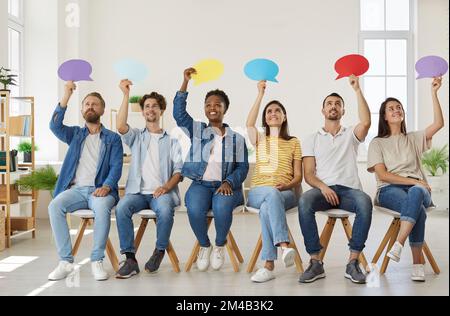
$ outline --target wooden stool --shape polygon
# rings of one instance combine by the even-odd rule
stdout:
[[[79,210],[70,214],[81,219],[81,221],[75,241],[72,250],[72,256],[76,256],[80,246],[86,227],[91,225],[95,218],[94,212],[92,210],[85,209]],[[117,272],[119,268],[119,262],[109,237],[108,236],[106,247],[106,251],[115,272]]]
[[[252,273],[254,270],[259,256],[262,249],[262,234],[260,233],[259,237],[248,265],[247,270],[248,273]],[[299,273],[303,273],[304,272],[303,268],[303,264],[297,247],[294,239],[288,226],[288,231],[290,243],[289,244],[289,248],[293,248],[296,252],[295,261],[296,268]],[[246,206],[246,208],[250,213],[257,214],[261,213],[259,209],[253,208]],[[298,212],[298,208],[296,207],[286,211],[286,215]]]
[[[372,263],[376,264],[385,248],[386,248],[386,252],[384,258],[380,271],[381,275],[386,272],[390,259],[387,254],[390,250],[395,242],[398,236],[400,228],[400,213],[389,209],[378,206],[373,206],[376,210],[391,216],[393,217],[393,219],[388,230],[383,239],[372,261]],[[422,262],[425,263],[425,258],[423,254],[426,256],[435,274],[440,274],[440,270],[426,242],[424,242],[423,247]],[[427,213],[431,212],[435,207],[431,207],[427,209]]]
[[[239,272],[239,264],[244,262],[243,258],[232,233],[230,230],[227,236],[227,241],[226,248],[230,258],[233,268],[235,272]],[[190,271],[193,264],[197,261],[197,257],[200,249],[200,245],[197,239],[194,246],[194,247],[188,260],[185,267],[185,271],[188,272]],[[214,218],[214,215],[212,211],[210,211],[207,216],[207,220],[208,230]],[[243,211],[245,205],[241,205],[234,209],[233,214],[239,213]]]
[[[322,260],[325,256],[334,227],[337,219],[341,220],[342,224],[348,240],[350,241],[352,234],[352,226],[349,220],[349,217],[355,215],[354,213],[350,212],[340,209],[331,209],[326,211],[317,213],[327,216],[328,218],[327,222],[324,228],[320,237],[320,243],[323,248],[320,253],[320,260]],[[370,271],[368,265],[368,263],[365,257],[363,252],[361,252],[359,258],[360,263],[361,263],[366,271]]]
[[[157,221],[157,216],[155,212],[149,209],[141,211],[135,214],[141,217],[141,223],[135,238],[135,249],[137,253],[147,226],[149,221],[149,220],[153,220],[156,225]],[[169,245],[167,249],[167,253],[172,264],[173,269],[176,273],[180,273],[179,260],[173,247],[169,239]]]

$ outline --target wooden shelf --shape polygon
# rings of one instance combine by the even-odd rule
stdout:
[[[34,126],[35,122],[34,117],[35,110],[33,97],[20,97],[10,98],[10,92],[0,92],[0,151],[6,152],[8,157],[13,148],[11,148],[11,140],[15,138],[22,138],[29,139],[33,148],[35,147]],[[19,193],[19,198],[17,203],[12,203],[10,194],[6,194],[5,200],[0,203],[1,209],[5,211],[5,241],[7,249],[11,247],[11,239],[16,238],[31,233],[35,239],[36,225],[37,191],[29,192]],[[8,158],[6,166],[0,166],[0,183],[7,186],[13,184],[21,176],[29,174],[35,169],[35,159],[34,152],[32,152],[33,163],[18,163],[18,167],[24,167],[28,170],[18,170],[14,172],[10,172],[10,162]],[[31,216],[21,217],[11,217],[12,206],[14,211],[19,208],[20,213],[26,210],[28,216],[31,205]],[[13,109],[20,103],[24,106],[30,106],[30,110],[26,109],[26,114],[20,115]],[[24,131],[28,135],[21,135]],[[20,233],[14,234],[17,230]],[[10,102],[13,100],[19,102]]]

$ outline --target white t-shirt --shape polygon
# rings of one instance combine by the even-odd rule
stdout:
[[[141,172],[142,176],[141,189],[141,194],[153,194],[158,187],[162,186],[162,183],[160,173],[159,150],[159,141],[163,136],[163,134],[158,134],[150,133],[150,142],[147,153],[146,157],[142,166]]]
[[[316,133],[308,137],[303,143],[303,158],[310,157],[315,157],[316,165],[316,176],[328,186],[340,185],[355,189],[362,190],[362,186],[358,175],[357,160],[358,148],[361,143],[354,133],[354,128],[348,128],[342,127],[340,132],[335,136],[321,129]]]
[[[74,185],[85,187],[95,187],[95,180],[97,172],[97,168],[99,160],[101,139],[100,141],[100,133],[92,135],[88,135],[85,141],[83,149],[81,154],[74,181]]]
[[[215,134],[214,141],[212,146],[211,153],[207,167],[207,168],[203,176],[203,180],[212,182],[216,181],[221,182],[222,180],[222,164],[223,144],[223,140],[226,135],[222,136]]]

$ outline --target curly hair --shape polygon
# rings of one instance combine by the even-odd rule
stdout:
[[[162,111],[165,111],[167,107],[167,103],[165,97],[155,92],[153,92],[150,94],[144,95],[140,101],[140,106],[142,110],[144,109],[144,105],[146,100],[149,99],[155,99],[159,106]]]
[[[227,112],[230,105],[230,101],[229,98],[225,92],[221,90],[217,89],[218,90],[211,91],[206,95],[205,100],[205,104],[207,100],[207,99],[212,96],[217,96],[222,99],[222,100],[225,104],[225,109]]]

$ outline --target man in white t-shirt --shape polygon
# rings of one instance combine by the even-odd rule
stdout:
[[[132,218],[134,214],[145,209],[152,209],[157,215],[157,238],[155,250],[145,266],[145,270],[151,274],[158,270],[166,250],[169,245],[169,240],[174,221],[174,213],[175,207],[180,205],[180,199],[178,185],[182,178],[181,173],[183,165],[181,150],[178,140],[172,137],[160,127],[162,117],[167,105],[165,98],[156,92],[144,96],[140,101],[143,116],[146,122],[146,128],[141,130],[132,128],[127,124],[128,114],[128,103],[132,82],[128,80],[121,80],[120,87],[123,93],[123,101],[117,119],[117,128],[124,142],[132,150],[132,159],[130,164],[125,196],[119,203],[116,209],[116,216],[120,242],[121,254],[126,255],[126,260],[115,276],[120,279],[127,279],[139,273],[139,267],[135,255],[136,250],[134,246],[134,230]]]
[[[360,122],[353,128],[348,128],[341,126],[341,119],[345,113],[344,101],[336,92],[330,95],[324,100],[322,112],[325,118],[325,126],[303,142],[303,159],[305,180],[313,188],[301,196],[299,203],[299,220],[307,251],[311,257],[309,268],[300,276],[299,283],[310,283],[325,276],[323,263],[320,259],[321,246],[315,216],[315,212],[333,209],[342,209],[356,214],[352,235],[349,245],[350,249],[350,257],[346,269],[345,277],[356,283],[363,284],[366,280],[365,274],[360,270],[358,257],[364,248],[371,222],[372,204],[370,197],[362,191],[362,187],[358,176],[357,159],[358,146],[365,140],[371,125],[370,111],[359,85],[359,79],[354,76],[350,76],[350,83],[356,93],[358,104]]]

